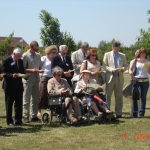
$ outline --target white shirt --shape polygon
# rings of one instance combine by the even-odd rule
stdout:
[[[61,54],[59,52],[59,54],[61,58],[63,63],[63,58]],[[66,60],[66,58],[64,57],[65,62]]]
[[[53,77],[51,70],[51,61],[46,57],[48,56],[43,56],[42,55],[41,60],[44,64],[43,64],[42,68],[44,71],[42,74],[42,76],[49,77]]]
[[[136,62],[136,73],[135,77],[138,78],[148,78],[148,72],[147,68],[143,68],[144,63],[138,62]]]

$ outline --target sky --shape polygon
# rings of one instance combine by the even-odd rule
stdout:
[[[31,41],[35,40],[42,46],[40,35],[40,28],[44,26],[39,18],[40,10],[45,10],[52,14],[53,18],[58,18],[60,25],[61,23],[60,30],[63,32],[67,31],[71,34],[76,42],[80,41],[88,42],[90,46],[97,47],[100,41],[110,41],[114,38],[120,41],[125,46],[129,46],[135,43],[137,38],[140,34],[140,28],[147,30],[150,26],[148,23],[148,17],[147,12],[150,8],[150,0],[0,0],[0,36],[9,36],[14,30],[14,37],[22,37],[29,45]]]

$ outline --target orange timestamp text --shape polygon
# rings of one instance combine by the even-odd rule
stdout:
[[[136,139],[150,139],[150,134],[135,134],[137,133],[133,134],[133,138]],[[124,139],[128,139],[129,135],[128,137],[128,134],[124,133],[123,135],[122,133],[122,138]]]

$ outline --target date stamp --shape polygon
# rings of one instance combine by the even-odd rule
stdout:
[[[150,134],[135,134],[137,133],[133,134],[133,136],[131,136],[133,139],[150,139]],[[129,135],[127,133],[123,133],[122,136],[123,139],[128,139],[129,137]]]

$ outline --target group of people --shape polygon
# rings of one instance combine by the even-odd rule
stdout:
[[[103,69],[105,71],[104,78],[106,85],[106,95],[108,107],[105,106],[104,103],[98,103],[105,113],[113,113],[110,109],[111,103],[111,98],[113,91],[115,96],[115,110],[116,118],[122,118],[123,101],[123,97],[122,92],[124,80],[123,74],[127,68],[127,63],[126,59],[125,54],[119,52],[121,44],[117,41],[114,41],[112,45],[112,51],[105,53],[103,60],[103,65],[101,65],[98,59],[98,51],[94,48],[89,49],[89,45],[86,41],[82,43],[79,50],[75,51],[71,54],[71,57],[67,55],[68,49],[67,45],[60,45],[58,50],[57,46],[53,45],[49,46],[45,48],[45,56],[40,57],[38,50],[39,46],[37,42],[33,41],[30,45],[30,47],[28,51],[24,53],[21,48],[15,48],[12,55],[3,60],[0,72],[4,74],[3,87],[5,95],[6,115],[6,119],[7,125],[11,126],[18,125],[23,125],[22,115],[24,119],[24,123],[28,123],[31,121],[39,121],[38,117],[41,116],[41,110],[48,108],[48,94],[53,93],[58,93],[63,95],[67,95],[70,89],[75,93],[80,93],[86,90],[86,85],[92,83],[96,83],[100,85],[96,90],[98,91],[102,89],[100,81],[100,77]],[[148,62],[147,57],[147,53],[145,49],[141,48],[136,55],[134,60],[131,63],[129,69],[129,73],[132,79],[136,81],[134,85],[137,85],[141,87],[141,103],[139,115],[142,117],[145,113],[146,99],[147,92],[149,87],[148,74],[150,71],[150,67],[144,68],[143,65]],[[67,111],[68,119],[73,123],[79,120],[84,120],[88,119],[84,116],[82,116],[77,97],[73,95],[72,102],[69,106]],[[87,104],[91,107],[98,117],[101,117],[103,114],[99,110],[93,99],[87,99]],[[132,117],[137,117],[138,113],[136,100],[133,100],[134,109],[132,111]],[[72,79],[79,77],[77,83],[73,88]],[[68,96],[65,100],[66,107],[71,100]],[[13,121],[12,117],[12,107],[14,103],[14,119]],[[136,73],[133,74],[133,71],[136,67]],[[23,79],[19,76],[23,74]],[[73,116],[72,110],[74,110],[74,114]]]

